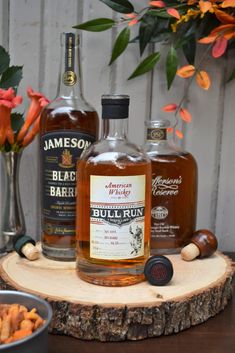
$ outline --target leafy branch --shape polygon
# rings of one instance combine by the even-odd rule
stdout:
[[[206,55],[211,51],[212,56],[216,59],[220,57],[230,48],[235,48],[235,0],[166,0],[150,1],[147,7],[137,11],[132,3],[128,0],[98,0],[120,14],[120,17],[116,20],[105,18],[93,19],[73,27],[78,29],[95,32],[105,31],[115,27],[120,29],[113,46],[109,65],[113,64],[125,51],[130,43],[139,43],[139,48],[140,62],[133,72],[129,75],[128,80],[132,79],[153,70],[162,57],[160,52],[154,52],[142,59],[148,45],[162,42],[167,43],[169,47],[165,62],[165,72],[168,91],[172,86],[176,75],[186,78],[191,77],[190,83],[186,87],[186,91],[195,77],[196,82],[202,89],[207,90],[210,86],[211,82],[208,73],[203,70],[199,70]],[[191,120],[191,116],[189,112],[182,107],[186,96],[184,96],[178,105],[174,104],[166,105],[166,111],[173,111],[177,114],[179,113],[182,119],[187,122]],[[208,45],[202,60],[195,67],[195,60],[197,47],[197,43],[206,44]],[[179,52],[183,52],[184,58],[188,65],[179,68],[180,62]],[[231,72],[228,82],[235,78],[235,68]],[[133,28],[137,29],[138,33],[136,37],[136,32]]]

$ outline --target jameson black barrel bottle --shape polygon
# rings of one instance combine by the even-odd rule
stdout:
[[[184,151],[174,144],[167,131],[171,123],[167,120],[158,120],[146,122],[147,129],[145,149],[151,160],[152,168],[152,191],[151,226],[151,254],[165,254],[178,253],[182,247],[189,243],[195,229],[196,219],[197,195],[197,165],[193,156],[188,152]]]
[[[61,45],[62,49],[58,91],[57,98],[46,107],[42,115],[40,130],[41,185],[42,241],[42,246],[43,254],[52,259],[64,261],[75,260],[75,224],[76,202],[76,163],[84,149],[85,149],[98,138],[99,120],[97,113],[84,99],[82,93],[79,56],[79,37],[72,33],[63,33],[61,36]]]

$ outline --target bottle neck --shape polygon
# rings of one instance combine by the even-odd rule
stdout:
[[[82,98],[82,89],[81,74],[80,55],[78,41],[78,37],[73,33],[63,33],[61,37],[61,50],[60,69],[58,89],[57,93],[57,97],[61,97],[67,99],[73,99]]]
[[[125,119],[103,119],[103,130],[102,135],[104,139],[113,140],[123,140],[127,139],[128,127],[128,120],[127,118]]]

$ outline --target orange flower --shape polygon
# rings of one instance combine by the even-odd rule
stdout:
[[[40,126],[41,114],[40,114],[38,118],[36,120],[30,132],[27,133],[22,142],[22,146],[25,147],[31,143],[39,131]],[[49,102],[45,97],[43,97],[39,99],[39,102],[41,109],[46,106]]]
[[[188,78],[194,75],[195,71],[195,67],[192,65],[186,65],[178,69],[176,74],[180,77],[183,78]]]
[[[183,134],[180,130],[176,129],[175,133],[178,138],[183,139]]]
[[[228,42],[228,40],[227,39],[223,37],[219,37],[215,42],[212,49],[212,56],[215,58],[221,57],[225,52],[227,48]]]
[[[177,104],[173,103],[169,104],[168,104],[162,107],[162,110],[165,112],[172,112],[176,111],[177,107]]]
[[[235,17],[226,13],[226,12],[216,9],[214,9],[215,15],[219,21],[223,23],[224,24],[235,24]]]
[[[216,35],[217,37],[222,36],[227,39],[229,40],[230,39],[235,38],[235,24],[230,24],[224,24],[219,26],[215,28],[211,31],[211,35],[214,36]]]
[[[28,97],[31,99],[31,103],[28,110],[25,120],[25,121],[21,129],[18,134],[17,139],[18,142],[22,141],[23,139],[30,127],[37,118],[41,110],[40,102],[38,101],[42,98],[44,98],[46,99],[44,95],[38,92],[34,91],[33,90],[30,86],[27,90]]]
[[[167,130],[168,133],[173,133],[174,129],[173,127],[168,127]]]
[[[198,42],[203,44],[207,44],[215,42],[219,37],[223,37],[228,40],[235,38],[235,24],[234,24],[228,23],[230,24],[224,24],[217,27],[213,29],[207,37],[201,38]]]
[[[196,81],[197,83],[202,89],[207,90],[210,88],[211,83],[210,78],[207,72],[205,71],[199,71],[196,76]]]
[[[226,0],[224,1],[223,2],[221,6],[223,7],[221,8],[234,7],[235,7],[235,0]]]
[[[132,26],[138,23],[138,20],[136,19],[131,20],[128,24],[128,26]]]
[[[188,123],[191,122],[192,118],[192,117],[190,113],[187,109],[183,108],[181,108],[179,112],[181,119]]]
[[[217,27],[212,30],[208,36],[200,39],[199,43],[205,44],[214,43],[212,50],[212,56],[215,58],[222,56],[225,52],[227,48],[228,42],[230,39],[235,38],[235,23],[225,23],[232,20],[230,15],[225,16],[221,15],[222,11],[217,11],[216,16],[220,21],[222,18],[224,24]]]
[[[133,13],[129,13],[131,14],[125,14],[125,17],[131,19],[137,18],[135,17],[137,16]]]
[[[155,7],[162,8],[166,7],[166,5],[163,1],[159,0],[160,1],[152,1],[148,4]]]
[[[179,20],[180,19],[180,15],[178,11],[179,10],[177,10],[173,8],[168,8],[167,11],[168,14],[173,17]]]
[[[210,1],[206,1],[200,0],[199,3],[200,10],[203,14],[209,11],[212,7],[212,3]]]
[[[0,143],[1,147],[5,142],[6,138],[10,144],[14,144],[14,134],[11,127],[11,122],[10,118],[11,114],[11,110],[17,106],[18,105],[22,103],[22,97],[20,96],[16,96],[13,88],[10,88],[6,90],[0,88]]]

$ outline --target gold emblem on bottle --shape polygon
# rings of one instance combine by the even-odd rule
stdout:
[[[66,71],[63,76],[63,83],[68,86],[72,86],[76,84],[77,80],[77,78],[76,74],[72,71]]]
[[[74,163],[72,163],[72,155],[69,150],[65,149],[62,154],[61,156],[61,160],[62,160],[60,164],[59,165],[60,167],[65,168],[70,168],[74,167]]]
[[[148,141],[165,140],[166,138],[166,129],[158,128],[149,128],[147,131],[147,139]]]

